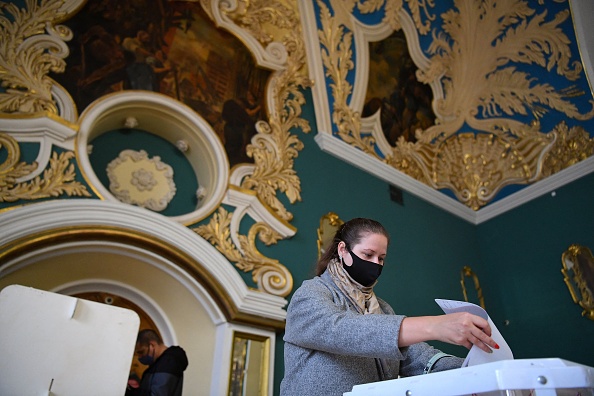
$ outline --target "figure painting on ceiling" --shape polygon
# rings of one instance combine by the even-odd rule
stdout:
[[[405,34],[401,30],[393,33],[390,37],[378,42],[371,42],[369,50],[370,54],[369,83],[362,115],[364,117],[368,117],[380,110],[380,115],[382,130],[389,143],[393,146],[401,138],[409,142],[416,142],[415,132],[418,128],[423,130],[434,124],[436,118],[432,108],[432,91],[428,85],[418,82],[415,75],[417,68],[413,62],[408,51]]]
[[[170,96],[189,106],[210,123],[225,145],[231,165],[252,160],[246,156],[246,146],[256,132],[255,123],[265,117],[261,105],[269,72],[256,66],[250,53],[236,37],[221,29],[217,29],[198,2],[153,0],[120,1],[116,0],[97,0],[87,2],[80,12],[64,23],[73,31],[74,37],[69,43],[70,51],[65,72],[51,76],[70,93],[80,111],[103,95],[127,89],[154,91]]]

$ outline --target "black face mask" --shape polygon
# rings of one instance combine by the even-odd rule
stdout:
[[[353,262],[351,266],[346,265],[341,257],[342,264],[344,268],[351,277],[354,280],[360,284],[367,287],[372,285],[378,278],[382,272],[383,266],[370,261],[364,260],[360,258],[347,248],[348,251],[352,258]]]

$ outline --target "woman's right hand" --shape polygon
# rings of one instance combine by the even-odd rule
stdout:
[[[478,316],[464,312],[436,316],[416,317],[406,317],[402,322],[398,341],[400,347],[408,346],[418,342],[436,340],[456,345],[460,345],[469,349],[475,345],[486,352],[491,353],[492,349],[499,349],[498,345],[491,337],[491,328],[486,320]]]
[[[491,337],[491,329],[487,320],[475,315],[465,312],[459,312],[438,316],[435,332],[438,340],[452,344],[464,346],[469,349],[474,345],[489,353],[492,352],[491,348],[495,349],[499,349],[498,345]]]

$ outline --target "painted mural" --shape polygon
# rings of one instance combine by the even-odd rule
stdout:
[[[250,53],[240,41],[229,33],[215,27],[199,3],[180,1],[167,2],[148,0],[125,1],[102,0],[87,3],[81,11],[64,23],[74,32],[74,38],[69,42],[70,54],[65,72],[52,77],[72,95],[80,111],[103,95],[127,89],[152,91],[167,95],[189,106],[209,122],[224,143],[231,165],[243,162],[253,162],[246,154],[246,148],[252,136],[256,135],[255,123],[264,117],[261,103],[269,72],[256,67]]]

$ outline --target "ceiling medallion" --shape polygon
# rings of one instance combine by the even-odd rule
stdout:
[[[107,173],[110,183],[109,188],[112,194],[121,202],[135,205],[159,212],[164,210],[175,195],[176,187],[173,178],[173,171],[172,167],[162,162],[158,155],[150,159],[144,150],[137,151],[133,150],[123,150],[118,157],[108,164]]]

